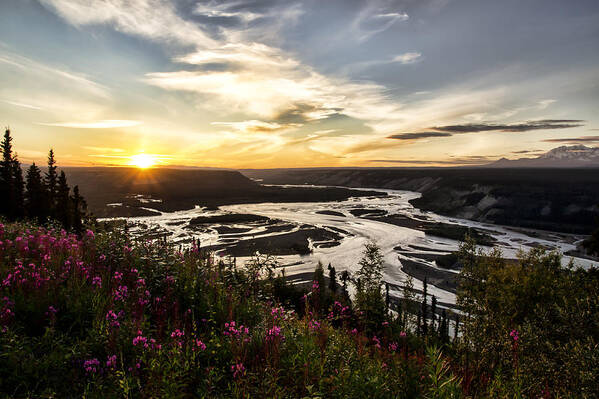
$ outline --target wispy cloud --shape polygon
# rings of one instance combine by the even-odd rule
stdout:
[[[559,138],[547,139],[543,140],[544,142],[557,143],[569,143],[573,144],[582,143],[592,143],[596,142],[599,143],[599,136],[581,136],[583,137],[563,138]]]
[[[418,52],[409,52],[401,54],[400,54],[394,57],[391,61],[393,62],[397,62],[403,64],[412,64],[417,62],[420,61],[422,54]]]
[[[399,140],[416,140],[434,137],[449,137],[455,134],[461,134],[485,132],[525,132],[535,130],[548,130],[572,128],[583,126],[584,120],[565,119],[561,120],[548,120],[531,121],[509,124],[484,123],[453,125],[430,127],[431,131],[417,132],[399,133],[387,136],[387,138]]]
[[[83,75],[72,72],[56,67],[51,66],[17,54],[6,52],[0,53],[0,62],[11,66],[27,73],[41,76],[45,78],[49,76],[70,82],[69,83],[94,95],[105,98],[109,97],[108,90],[106,87],[94,81]]]
[[[20,102],[11,101],[7,100],[2,100],[6,103],[19,107],[35,110],[41,110],[44,108],[36,106],[33,105]]]
[[[405,12],[397,12],[392,10],[381,8],[381,5],[377,2],[370,2],[358,13],[351,26],[353,34],[359,42],[363,42],[391,28],[395,23],[409,20],[409,15]]]
[[[232,128],[237,131],[245,133],[268,132],[275,132],[299,126],[301,125],[296,124],[282,124],[257,120],[246,120],[248,121],[234,122],[212,122],[212,125],[224,126]]]
[[[100,121],[82,122],[66,122],[44,123],[38,123],[39,125],[59,127],[69,128],[90,129],[99,129],[120,128],[131,127],[139,125],[143,123],[139,121],[127,120],[98,120]]]
[[[125,33],[181,45],[211,47],[217,43],[209,37],[196,25],[179,17],[172,2],[157,0],[97,0],[92,2],[88,0],[39,0],[43,4],[74,25],[96,25],[103,24],[112,25],[117,30]]]

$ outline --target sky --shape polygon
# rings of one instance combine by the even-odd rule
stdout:
[[[0,0],[0,124],[10,127],[21,163],[43,162],[51,146],[61,166],[125,165],[138,162],[208,167],[251,168],[350,166],[450,166],[482,164],[501,158],[532,157],[560,145],[599,146],[599,2],[595,0],[318,0],[298,1],[276,0],[220,1],[176,0]]]

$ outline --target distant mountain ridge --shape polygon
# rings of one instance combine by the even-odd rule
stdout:
[[[522,158],[514,160],[504,158],[484,166],[493,167],[541,167],[539,168],[552,167],[566,168],[575,167],[599,167],[599,148],[589,147],[582,145],[574,145],[570,146],[561,146],[553,149],[535,158]]]

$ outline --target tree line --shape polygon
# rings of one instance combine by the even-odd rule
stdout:
[[[47,169],[44,173],[34,162],[27,170],[24,178],[20,162],[17,153],[13,151],[11,132],[7,127],[0,145],[2,150],[2,158],[0,165],[0,214],[10,221],[28,218],[43,223],[53,220],[57,221],[67,230],[82,231],[82,220],[86,213],[87,203],[80,193],[77,184],[71,189],[67,182],[66,174],[62,171],[58,172],[54,152],[51,148],[48,154]]]

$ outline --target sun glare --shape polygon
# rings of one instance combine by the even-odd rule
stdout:
[[[149,168],[153,166],[157,163],[157,159],[154,157],[150,155],[146,154],[139,154],[131,156],[131,160],[130,165],[134,166],[138,168],[143,169]]]

